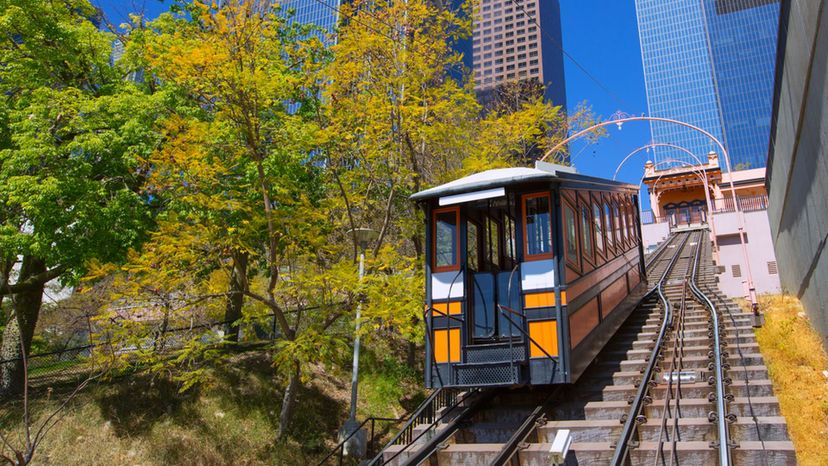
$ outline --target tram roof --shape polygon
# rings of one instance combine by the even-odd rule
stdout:
[[[567,182],[577,184],[586,184],[601,187],[624,188],[638,190],[637,186],[621,182],[578,174],[573,167],[541,162],[536,162],[536,168],[522,167],[517,167],[493,169],[477,173],[434,187],[416,193],[409,198],[415,201],[422,201],[444,196],[496,188],[507,187],[513,185],[537,182]]]

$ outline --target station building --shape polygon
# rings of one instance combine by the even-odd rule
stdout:
[[[781,291],[768,216],[768,197],[765,185],[765,168],[736,171],[731,173],[723,172],[717,153],[709,152],[706,165],[666,166],[662,168],[649,160],[645,165],[643,183],[647,185],[651,210],[641,212],[642,240],[645,251],[653,249],[673,232],[702,226],[710,229],[713,246],[713,258],[716,265],[720,289],[731,298],[748,296],[748,278],[751,274],[756,293],[775,293]],[[744,216],[746,252],[750,259],[746,265],[739,235],[740,215]],[[736,199],[735,205],[731,191],[731,180]]]

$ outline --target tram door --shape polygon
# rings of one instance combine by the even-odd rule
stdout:
[[[467,252],[467,268],[469,275],[470,302],[467,307],[473,312],[468,313],[472,343],[493,343],[522,335],[517,326],[522,324],[517,313],[520,305],[520,287],[519,272],[516,268],[516,259],[515,218],[509,210],[507,200],[503,199],[489,200],[471,206],[467,214]]]

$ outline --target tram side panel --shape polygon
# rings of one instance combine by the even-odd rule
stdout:
[[[633,293],[642,287],[640,241],[636,195],[628,191],[561,190],[561,221],[563,236],[563,251],[566,282],[561,291],[561,301],[568,328],[568,342],[566,350],[568,354],[567,382],[575,382],[617,330],[635,306]]]
[[[630,190],[593,190],[548,188],[540,191],[534,187],[528,191],[520,190],[514,193],[519,214],[517,240],[521,249],[519,281],[521,311],[525,316],[525,332],[531,337],[525,342],[528,384],[573,383],[615,332],[632,309],[630,293],[642,285],[640,243],[636,195]],[[429,388],[456,384],[452,369],[469,363],[465,355],[469,349],[468,322],[470,314],[465,263],[466,221],[459,208],[438,208],[433,203],[427,210],[427,229],[426,317],[430,331],[426,347],[426,382]],[[525,243],[526,203],[548,198],[552,244],[552,252],[532,256]],[[452,254],[438,258],[434,253],[438,241],[453,243]],[[445,231],[436,232],[437,220]]]

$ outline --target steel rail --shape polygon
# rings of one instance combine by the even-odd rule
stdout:
[[[669,237],[659,245],[657,249],[651,253],[648,257],[645,258],[645,272],[655,261],[659,260],[660,256],[668,249],[670,244],[679,236],[675,235],[670,237]]]
[[[506,466],[520,447],[532,433],[536,431],[538,426],[546,423],[545,412],[554,400],[555,401],[562,389],[559,384],[548,396],[545,400],[534,409],[525,419],[521,425],[512,435],[509,440],[505,443],[496,457],[490,464],[490,466]]]
[[[680,403],[682,396],[681,385],[682,381],[680,375],[677,380],[677,386],[676,409],[677,416],[674,416],[670,439],[671,437],[671,451],[670,466],[679,463],[677,449],[678,436],[680,435],[679,424],[678,420],[681,415],[681,408]],[[679,332],[684,335],[686,331],[686,312],[687,284],[689,276],[685,275],[682,292],[682,300],[679,319],[680,325]],[[679,340],[679,346],[678,365],[680,374],[684,367],[684,349],[685,343],[683,337]]]
[[[727,311],[729,319],[733,325],[736,339],[736,346],[742,368],[740,371],[744,377],[745,387],[745,395],[748,402],[748,406],[751,418],[754,425],[757,437],[764,451],[766,450],[765,441],[762,437],[761,429],[752,402],[750,381],[747,369],[744,365],[745,358],[740,341],[740,332],[732,312],[729,308],[727,303],[722,299],[721,295],[707,285],[703,285],[705,289],[717,299],[715,300],[723,306]],[[763,464],[768,465],[768,460],[767,456],[763,455]]]
[[[657,294],[664,309],[664,318],[657,338],[634,399],[624,424],[611,461],[612,466],[620,466],[625,465],[629,451],[629,445],[638,422],[637,418],[643,407],[644,399],[647,395],[649,384],[655,369],[668,327],[672,320],[672,309],[669,301],[664,294],[664,283],[680,257],[690,237],[690,233],[686,233],[682,239],[681,245],[671,259],[656,285],[647,295]]]
[[[717,426],[719,442],[719,449],[718,453],[720,466],[729,466],[731,462],[730,439],[728,426],[726,401],[724,389],[724,370],[722,366],[721,341],[718,311],[707,295],[700,290],[696,284],[698,267],[700,261],[701,245],[700,241],[694,258],[692,278],[690,282],[690,289],[700,302],[708,307],[713,325],[713,332],[714,343],[713,347],[714,357],[714,370]]]

